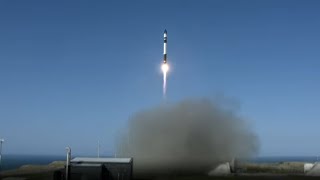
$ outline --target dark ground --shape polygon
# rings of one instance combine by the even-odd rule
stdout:
[[[280,179],[315,179],[320,179],[320,177],[304,176],[303,171],[303,163],[289,162],[284,162],[280,163],[258,164],[250,163],[242,165],[243,170],[242,173],[228,175],[226,176],[219,176],[211,177],[198,175],[200,176],[164,176],[153,178],[134,178],[137,180],[150,180],[148,179],[163,180],[167,179],[174,180],[191,180],[195,179],[200,180],[209,180],[220,179],[224,180],[241,179]],[[53,171],[64,168],[64,161],[59,162],[54,162],[48,165],[44,166],[27,165],[15,170],[6,171],[0,172],[0,179],[2,180],[8,177],[21,177],[26,179],[24,180],[53,180]]]
[[[230,176],[212,177],[200,176],[180,177],[163,177],[155,178],[155,180],[163,180],[167,179],[172,180],[217,180],[219,179],[224,180],[243,179],[249,179],[253,180],[260,179],[271,180],[276,179],[280,180],[285,179],[283,180],[290,179],[296,180],[301,179],[319,179],[319,177],[296,176],[269,176],[271,175],[265,176],[255,175],[245,176],[247,175],[243,176],[239,175],[241,176]],[[22,177],[27,179],[25,180],[53,180],[53,174],[51,173],[44,173],[42,174],[38,174],[19,176],[13,176],[16,177]],[[148,180],[146,179],[135,179],[138,180]]]

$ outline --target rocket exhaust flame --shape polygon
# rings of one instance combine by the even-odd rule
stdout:
[[[163,97],[166,97],[166,72],[163,72]]]
[[[163,64],[161,67],[163,74],[163,97],[166,97],[166,85],[167,73],[169,69],[169,68],[168,64]]]

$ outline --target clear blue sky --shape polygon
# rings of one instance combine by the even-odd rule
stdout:
[[[4,153],[51,154],[65,154],[65,146],[70,145],[77,154],[96,154],[96,141],[101,140],[103,154],[113,153],[114,147],[114,140],[117,133],[126,123],[134,112],[162,103],[162,77],[160,71],[163,44],[163,29],[168,29],[168,60],[172,67],[168,82],[168,101],[174,102],[191,97],[210,97],[220,93],[236,99],[240,102],[242,115],[249,119],[253,129],[259,136],[261,145],[260,155],[320,155],[320,149],[320,118],[320,84],[320,22],[320,1],[270,1],[152,1],[26,1],[4,0],[0,2],[0,136],[6,139]]]

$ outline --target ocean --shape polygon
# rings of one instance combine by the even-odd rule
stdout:
[[[24,165],[30,164],[31,165],[45,165],[50,163],[54,161],[63,161],[67,158],[65,156],[43,155],[3,155],[2,158],[2,170],[9,170],[18,168]],[[277,156],[275,157],[259,157],[253,158],[247,161],[258,163],[268,163],[287,162],[308,162],[313,163],[317,161],[317,156]]]
[[[18,168],[22,166],[23,165],[31,164],[32,165],[45,165],[50,163],[54,161],[62,161],[66,159],[66,157],[64,156],[45,155],[4,155],[6,154],[2,155],[2,170],[9,170]]]

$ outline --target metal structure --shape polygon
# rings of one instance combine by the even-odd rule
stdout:
[[[71,179],[78,179],[82,178],[85,174],[88,174],[84,176],[90,177],[90,179],[111,179],[128,180],[132,179],[133,163],[133,159],[131,158],[84,158],[78,157],[73,159],[72,158],[70,166],[71,170],[70,175]],[[93,177],[98,175],[100,177],[94,178],[96,177]]]
[[[163,53],[164,57],[163,58],[163,63],[166,64],[167,62],[167,32],[165,29],[164,34],[164,46]]]
[[[97,157],[100,158],[100,141],[98,141],[98,145],[97,149],[98,153],[97,151]]]
[[[73,180],[74,179],[81,179],[86,178],[92,180],[107,180],[111,179],[118,180],[131,180],[133,175],[133,159],[131,158],[84,158],[78,157],[71,160],[70,165],[69,178]]]
[[[4,139],[0,139],[0,172],[2,169],[2,145],[4,141]]]
[[[71,148],[70,147],[66,147],[67,152],[66,165],[66,171],[65,176],[66,180],[70,179],[69,178],[70,171],[69,167],[70,169],[71,154]]]

